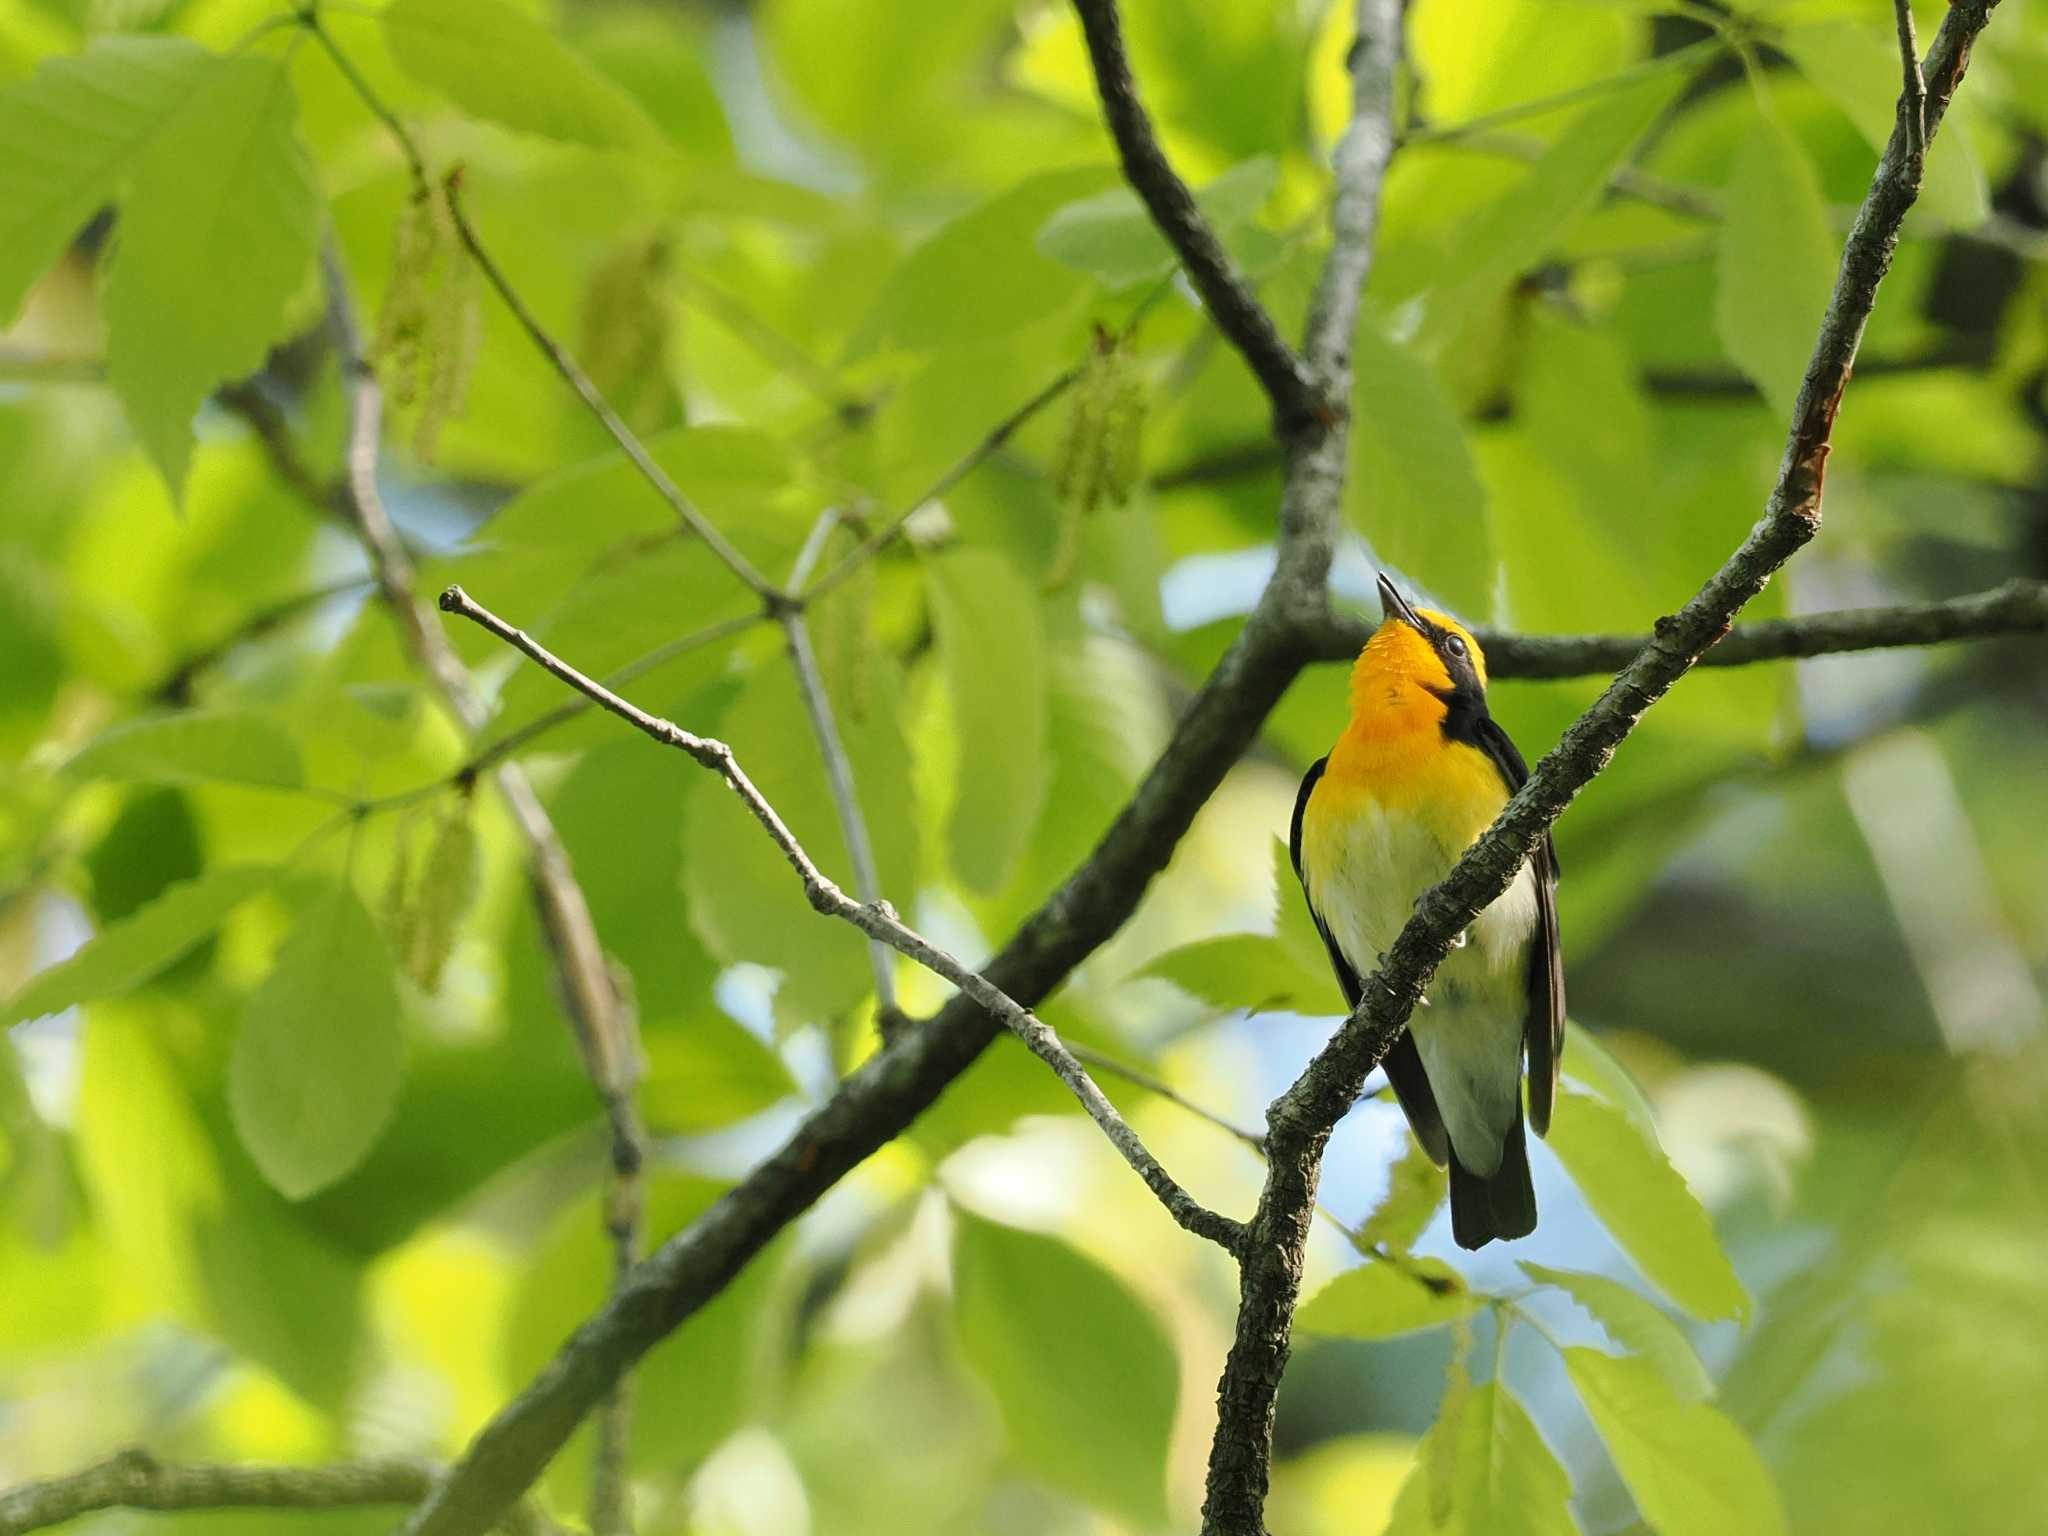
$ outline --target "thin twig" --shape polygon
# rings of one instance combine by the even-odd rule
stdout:
[[[1699,658],[1698,666],[1726,667],[1890,648],[1918,647],[1955,641],[2048,631],[2048,583],[2016,577],[1994,589],[1943,600],[1830,611],[1738,624]],[[1542,636],[1477,629],[1491,679],[1556,679],[1615,672],[1639,654],[1651,637],[1625,634]],[[1352,614],[1332,614],[1311,630],[1310,642],[1318,659],[1334,662],[1352,661],[1372,631],[1373,622]]]
[[[1070,1052],[1083,1064],[1127,1081],[1226,1132],[1263,1157],[1265,1149],[1265,1138],[1190,1100],[1159,1077],[1092,1048],[1080,1045],[1069,1045]]]
[[[871,905],[883,904],[879,873],[867,822],[859,798],[852,764],[839,731],[803,613],[787,607],[779,615],[790,660],[821,757],[861,900]],[[867,944],[875,989],[878,1030],[886,1040],[902,1021],[896,998],[893,960],[886,942],[871,935]]]
[[[1293,352],[1217,238],[1186,184],[1167,160],[1136,90],[1114,0],[1075,0],[1105,116],[1128,180],[1179,257],[1188,279],[1203,300],[1217,326],[1243,356],[1271,400],[1280,435],[1287,437],[1317,428],[1344,404],[1325,395],[1303,360]]]
[[[672,481],[571,355],[540,322],[482,242],[463,205],[459,170],[445,178],[446,205],[452,224],[470,258],[522,328],[652,488],[678,517],[742,582],[765,601],[776,593],[772,585]],[[310,9],[301,18],[364,104],[385,126],[397,143],[419,190],[429,191],[432,183],[423,156],[410,133],[322,25]]]
[[[1059,1075],[1120,1152],[1184,1229],[1231,1249],[1237,1240],[1239,1224],[1199,1205],[1157,1163],[1053,1030],[986,978],[902,923],[886,901],[856,902],[822,874],[769,802],[761,795],[725,743],[695,735],[666,720],[648,714],[548,651],[530,636],[479,605],[456,585],[441,594],[440,608],[479,625],[560,680],[652,738],[684,753],[725,780],[795,870],[814,911],[843,919],[957,987],[1016,1034]]]
[[[1921,67],[1911,0],[1893,0],[1903,80],[1899,119],[1907,134],[1907,152],[1917,167],[1924,152],[1928,130],[1926,118],[1927,90]]]
[[[636,1021],[614,982],[586,900],[556,828],[520,765],[504,760],[493,775],[527,846],[529,879],[551,952],[560,998],[609,1125],[612,1174],[606,1205],[606,1228],[614,1249],[616,1275],[622,1280],[636,1258],[643,1206],[641,1171],[647,1154],[637,1106],[640,1058]],[[466,735],[479,735],[489,719],[487,703],[418,593],[413,566],[383,505],[378,480],[383,400],[376,374],[370,365],[337,248],[330,240],[323,253],[330,317],[350,397],[351,414],[346,481],[348,511],[370,555],[378,587],[400,627],[415,663]],[[605,1441],[625,1435],[625,1385],[619,1382],[606,1416]],[[600,1478],[592,1500],[597,1509],[614,1514],[624,1506]]]
[[[406,1458],[383,1458],[323,1465],[166,1463],[139,1448],[129,1448],[72,1474],[23,1484],[0,1494],[0,1536],[21,1536],[103,1510],[191,1511],[231,1509],[326,1510],[416,1504],[428,1494],[439,1471],[432,1463]],[[533,1506],[521,1503],[503,1523],[503,1529],[521,1536],[539,1536],[559,1529]]]

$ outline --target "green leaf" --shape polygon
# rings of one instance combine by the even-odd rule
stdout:
[[[65,764],[64,771],[76,777],[171,783],[221,781],[277,788],[297,788],[303,781],[298,750],[292,739],[269,718],[253,711],[188,711],[115,725],[90,742]]]
[[[1302,1305],[1296,1317],[1296,1327],[1306,1332],[1366,1339],[1385,1339],[1450,1323],[1475,1311],[1481,1300],[1447,1271],[1441,1288],[1390,1262],[1370,1260],[1333,1278]]]
[[[1701,1401],[1713,1395],[1713,1382],[1683,1331],[1661,1309],[1625,1285],[1606,1276],[1577,1270],[1551,1268],[1522,1260],[1519,1265],[1532,1280],[1562,1289],[1602,1327],[1615,1343],[1635,1353],[1657,1370],[1675,1394],[1686,1401]]]
[[[1402,1157],[1390,1168],[1388,1190],[1357,1231],[1359,1245],[1367,1249],[1383,1246],[1397,1252],[1406,1252],[1419,1238],[1443,1200],[1447,1189],[1447,1171],[1437,1166],[1419,1143],[1409,1136]]]
[[[1562,1060],[1563,1075],[1622,1113],[1643,1138],[1655,1140],[1655,1116],[1636,1081],[1602,1041],[1599,1035],[1572,1020],[1567,1020],[1567,1042]]]
[[[1582,111],[1514,188],[1461,226],[1428,292],[1418,344],[1430,356],[1447,344],[1517,276],[1549,257],[1566,234],[1600,200],[1609,179],[1627,160],[1638,141],[1689,82],[1690,71],[1665,70],[1603,96]]]
[[[1106,169],[1049,172],[1028,179],[976,209],[949,222],[909,253],[885,284],[860,332],[867,345],[919,351],[946,349],[1007,334],[1042,319],[1081,295],[1087,285],[1081,275],[1037,250],[1033,237],[1051,214],[1073,200],[1099,191],[1113,179]],[[857,356],[864,348],[855,343],[849,350]]]
[[[334,1182],[359,1163],[378,1137],[395,1103],[402,1076],[399,1003],[391,957],[368,912],[346,883],[337,882],[304,911],[278,954],[273,970],[247,1001],[229,1065],[229,1102],[237,1132],[264,1176],[287,1197],[300,1199]]]
[[[751,961],[783,972],[776,1005],[786,1019],[834,1019],[867,996],[873,985],[861,933],[813,913],[789,864],[721,779],[679,760],[675,771],[685,776],[683,887],[691,924],[709,951],[724,963]],[[850,885],[850,859],[810,726],[790,670],[777,659],[756,667],[741,680],[739,695],[717,728],[754,782],[827,875]],[[835,714],[861,796],[884,897],[906,903],[917,889],[918,857],[908,754],[897,714],[896,677],[888,665],[872,668],[867,700],[834,697]],[[712,705],[709,696],[681,716],[693,722]]]
[[[295,110],[286,58],[243,54],[217,62],[137,161],[105,288],[108,378],[140,439],[178,499],[192,448],[192,418],[217,384],[255,371],[286,326],[288,306],[306,284],[317,240],[318,204],[306,162],[293,136]]]
[[[642,1035],[647,1067],[639,1099],[650,1129],[659,1134],[690,1134],[725,1126],[766,1109],[794,1092],[797,1086],[782,1058],[749,1031],[723,1014],[709,1011],[685,1021],[648,1024]]]
[[[443,815],[423,867],[407,923],[405,952],[400,958],[407,973],[428,993],[438,990],[441,974],[452,952],[461,922],[476,896],[481,877],[481,856],[467,800],[462,800]]]
[[[601,149],[652,149],[666,140],[630,95],[600,74],[525,12],[496,0],[398,0],[383,13],[384,35],[398,64],[417,81],[444,94],[467,113],[521,131]]]
[[[1753,1445],[1729,1417],[1707,1404],[1681,1400],[1651,1363],[1635,1358],[1620,1358],[1576,1346],[1562,1351],[1571,1380],[1645,1520],[1662,1536],[1722,1536],[1733,1531],[1749,1536],[1776,1536],[1786,1530],[1785,1514],[1769,1473]]]
[[[1413,351],[1390,340],[1369,315],[1360,322],[1354,340],[1355,377],[1346,508],[1379,557],[1464,612],[1481,615],[1491,610],[1494,565],[1486,516],[1486,496],[1466,443],[1463,426],[1434,369]]]
[[[1178,260],[1135,193],[1121,187],[1070,203],[1056,211],[1037,232],[1036,249],[1116,290],[1165,275]],[[1195,200],[1227,247],[1237,245],[1235,238],[1270,197],[1278,181],[1278,166],[1270,156],[1259,156],[1232,167],[1195,194]]]
[[[157,130],[182,105],[213,66],[212,58],[189,40],[167,37],[114,36],[99,38],[79,56],[48,59],[33,77],[0,91],[0,330],[13,322],[29,285],[53,262],[99,207],[114,198],[118,181]]]
[[[1262,1010],[1282,1007],[1308,1012],[1332,1012],[1341,1001],[1331,978],[1306,973],[1279,939],[1263,934],[1230,934],[1182,945],[1156,957],[1135,974],[1169,981],[1213,1008]]]
[[[967,886],[994,893],[1005,885],[1036,824],[1051,774],[1047,747],[1048,675],[1040,599],[1010,562],[990,551],[967,549],[926,564],[928,599],[962,753],[948,835],[955,870]]]
[[[1447,1396],[1445,1413],[1423,1439],[1416,1462],[1398,1497],[1386,1536],[1578,1536],[1579,1528],[1570,1511],[1571,1481],[1518,1399],[1496,1380]]]
[[[1757,115],[1738,150],[1726,193],[1716,270],[1715,324],[1728,358],[1760,387],[1775,413],[1789,419],[1828,303],[1838,263],[1839,246],[1828,225],[1826,206],[1817,175],[1805,149],[1770,112]]]
[[[1902,81],[1898,46],[1892,29],[1877,30],[1841,18],[1785,27],[1773,39],[1813,85],[1835,104],[1876,152],[1883,153],[1895,125]],[[1971,228],[1981,224],[1990,210],[1983,168],[1961,124],[1951,115],[1926,154],[1923,185],[1914,209],[1952,227]]]
[[[1161,1323],[1114,1275],[1055,1239],[1010,1229],[960,1213],[954,1256],[955,1319],[961,1352],[994,1394],[1014,1452],[1041,1480],[1143,1528],[1165,1519],[1165,1463],[1177,1397],[1178,1370],[1172,1345]]]
[[[1684,1310],[1703,1320],[1747,1317],[1750,1301],[1717,1239],[1711,1219],[1664,1156],[1653,1135],[1632,1123],[1624,1113],[1581,1092],[1560,1092],[1547,1141],[1602,1224],[1647,1277]]]
[[[38,973],[0,1009],[0,1026],[56,1012],[98,998],[121,994],[140,986],[209,935],[234,908],[271,884],[275,871],[260,866],[217,869],[173,885],[131,915],[108,925],[68,958]]]

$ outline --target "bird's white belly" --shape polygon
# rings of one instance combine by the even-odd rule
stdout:
[[[1344,953],[1361,976],[1368,974],[1411,916],[1415,901],[1448,874],[1462,848],[1448,848],[1424,822],[1410,815],[1389,815],[1376,802],[1361,796],[1306,867],[1310,898]],[[1468,943],[1449,954],[1428,992],[1432,1003],[1524,996],[1526,948],[1538,918],[1534,873],[1526,864],[1506,892],[1481,914],[1468,932]]]
[[[1470,927],[1465,945],[1450,952],[1426,993],[1429,1006],[1416,1010],[1409,1023],[1452,1143],[1465,1166],[1484,1177],[1498,1168],[1502,1139],[1520,1109],[1521,1041],[1526,1016],[1528,947],[1538,918],[1534,872],[1526,864],[1509,887]],[[1370,974],[1412,914],[1414,902],[1447,874],[1463,848],[1451,848],[1413,815],[1390,815],[1369,797],[1359,797],[1305,866],[1309,895],[1335,940],[1362,979]]]

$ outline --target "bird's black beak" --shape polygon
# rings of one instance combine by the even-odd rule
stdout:
[[[1423,622],[1386,575],[1382,573],[1378,577],[1378,591],[1382,602],[1384,618],[1398,618],[1419,632],[1425,632]]]

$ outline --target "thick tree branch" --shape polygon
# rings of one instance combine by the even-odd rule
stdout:
[[[1307,1231],[1327,1138],[1411,1013],[1452,942],[1513,881],[1533,843],[1606,764],[1641,716],[1725,634],[1735,614],[1816,531],[1832,426],[1861,336],[1897,243],[1900,225],[1919,191],[1920,144],[1902,100],[1899,119],[1852,233],[1795,411],[1781,468],[1762,517],[1739,548],[1674,618],[1669,618],[1537,767],[1491,828],[1423,898],[1379,969],[1365,982],[1363,1002],[1269,1112],[1269,1175],[1243,1249],[1241,1310],[1223,1384],[1204,1523],[1205,1536],[1262,1536],[1274,1396],[1286,1363]],[[1970,46],[1997,0],[1965,0],[1950,9],[1927,61],[1926,133],[1931,136],[1963,74]]]
[[[431,1463],[397,1458],[308,1466],[257,1463],[228,1465],[164,1463],[133,1447],[71,1475],[26,1483],[0,1495],[0,1536],[14,1536],[59,1525],[89,1513],[118,1508],[155,1511],[190,1511],[238,1508],[305,1511],[415,1504],[427,1494],[438,1472]],[[558,1529],[537,1511],[522,1503],[503,1521],[503,1529],[518,1536],[540,1536]]]
[[[1307,363],[1293,352],[1218,240],[1186,184],[1168,162],[1137,93],[1114,0],[1075,0],[1104,112],[1127,178],[1178,255],[1189,280],[1202,298],[1219,330],[1241,353],[1271,400],[1281,437],[1290,437],[1315,427],[1344,404],[1324,393]]]
[[[1300,1262],[1315,1211],[1313,1176],[1301,1187],[1283,1183],[1285,1200],[1274,1199],[1276,1182],[1300,1177],[1300,1164],[1274,1146],[1269,1130],[1267,1187],[1241,1250],[1238,1330],[1219,1384],[1219,1429],[1212,1443],[1203,1504],[1203,1530],[1261,1530],[1277,1384],[1285,1361]],[[1400,0],[1357,0],[1350,62],[1353,87],[1351,123],[1336,152],[1332,246],[1308,317],[1304,351],[1332,394],[1350,397],[1350,352],[1361,295],[1375,252],[1380,192],[1393,148],[1394,81],[1403,38]],[[1327,574],[1346,469],[1346,433],[1339,430],[1322,443],[1293,449],[1283,498],[1279,560],[1269,596],[1288,579],[1313,581],[1293,602],[1295,633],[1328,613]]]

